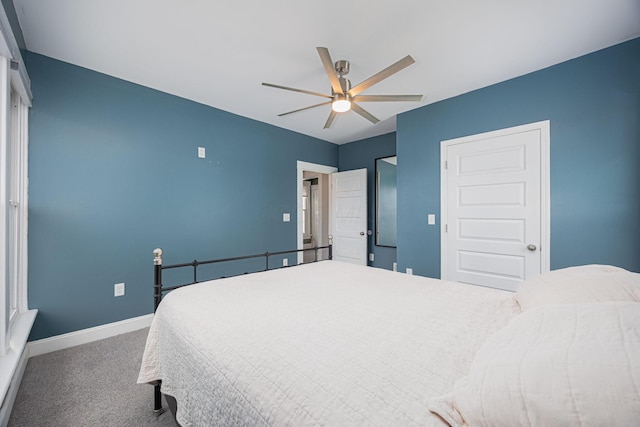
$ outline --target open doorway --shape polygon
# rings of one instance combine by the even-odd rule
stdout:
[[[329,212],[328,210],[329,200],[329,175],[305,171],[303,177],[302,213],[303,217],[303,248],[306,249],[328,245]],[[303,260],[306,263],[314,260],[315,256],[313,251],[304,252]]]
[[[297,161],[298,176],[297,181],[298,193],[297,191],[298,208],[297,217],[298,221],[297,234],[298,249],[309,248],[316,246],[324,246],[328,244],[329,224],[329,208],[330,190],[329,175],[336,172],[338,168],[329,166]],[[315,257],[313,251],[298,254],[298,263],[305,262]]]

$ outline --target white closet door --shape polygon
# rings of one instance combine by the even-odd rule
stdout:
[[[537,126],[524,126],[443,142],[444,161],[443,198],[443,279],[511,290],[515,290],[520,282],[543,271],[544,265],[541,250],[545,240],[542,227],[543,211],[543,200],[542,150],[544,130]]]

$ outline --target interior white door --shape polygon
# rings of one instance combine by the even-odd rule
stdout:
[[[333,237],[333,259],[357,264],[366,265],[367,261],[367,169],[362,169],[333,173],[331,177],[330,233]]]
[[[548,259],[542,256],[543,252],[548,253],[545,220],[546,172],[544,147],[548,147],[548,121],[443,142],[442,148],[444,160],[443,191],[442,275],[443,279],[516,291],[518,283],[547,269]]]

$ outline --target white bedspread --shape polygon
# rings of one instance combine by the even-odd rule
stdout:
[[[474,354],[487,337],[505,325],[520,310],[512,293],[331,261],[317,263],[202,283],[170,292],[161,304],[151,325],[138,382],[143,383],[162,380],[162,391],[175,397],[178,403],[178,421],[184,426],[296,426],[311,425],[344,426],[352,425],[385,426],[439,425],[441,421],[426,408],[429,398],[452,390],[456,380],[467,375]]]

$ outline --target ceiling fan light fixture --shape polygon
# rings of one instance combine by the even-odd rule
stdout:
[[[338,113],[346,112],[350,110],[351,108],[351,102],[348,98],[348,97],[343,95],[339,95],[334,98],[334,99],[332,103],[332,110]]]
[[[326,98],[324,102],[280,114],[279,117],[331,104],[332,109],[326,122],[324,128],[330,128],[337,114],[353,111],[373,124],[377,124],[380,120],[360,106],[360,102],[421,101],[423,95],[360,95],[363,91],[415,63],[414,59],[409,55],[363,81],[352,88],[350,80],[345,77],[349,72],[350,66],[348,60],[340,60],[334,63],[326,47],[316,47],[331,86],[331,95],[327,94],[262,82],[262,85]]]

